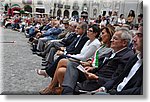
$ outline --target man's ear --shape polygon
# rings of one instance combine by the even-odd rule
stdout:
[[[124,40],[123,43],[123,45],[125,48],[128,44],[127,40]]]
[[[98,34],[96,31],[95,33],[96,37]]]

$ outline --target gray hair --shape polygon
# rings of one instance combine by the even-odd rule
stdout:
[[[122,32],[121,35],[121,39],[123,39],[127,41],[127,42],[129,46],[132,42],[132,35],[129,29],[125,27],[121,27],[115,30],[117,31],[121,31]]]
[[[87,32],[88,26],[86,22],[82,22],[82,24],[81,22],[79,26],[84,30],[84,33]]]
[[[72,21],[70,22],[68,23],[76,28],[79,24],[75,21]]]

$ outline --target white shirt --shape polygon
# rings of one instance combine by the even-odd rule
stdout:
[[[123,24],[126,23],[125,19],[118,18],[118,22],[119,24]]]
[[[71,57],[74,57],[83,61],[85,61],[89,58],[93,56],[96,50],[100,47],[100,43],[98,39],[96,39],[90,43],[90,40],[87,41],[83,47],[80,53],[81,54],[71,55]]]
[[[104,61],[103,59],[103,64],[107,59],[111,59],[114,58],[116,54],[123,50],[127,48],[127,47],[124,48],[116,52],[115,53],[113,49],[112,52],[112,53],[110,57],[108,58],[109,57],[105,57]]]
[[[135,74],[139,68],[142,64],[143,60],[141,58],[140,54],[137,55],[138,60],[134,65],[130,71],[127,77],[125,77],[121,83],[117,86],[117,91],[120,92],[129,81]]]

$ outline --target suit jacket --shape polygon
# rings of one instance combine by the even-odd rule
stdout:
[[[69,35],[67,38],[63,38],[61,42],[59,42],[65,46],[68,46],[76,39],[77,35],[77,34],[73,32],[74,33],[69,34]]]
[[[109,53],[102,56],[99,60],[99,68],[97,69],[98,71],[96,73],[98,76],[104,78],[105,81],[105,79],[108,80],[112,78],[114,78],[120,75],[121,72],[123,71],[126,64],[129,59],[132,55],[134,55],[133,49],[132,51],[130,48],[125,48],[125,49],[117,53],[114,58],[106,60],[103,64],[103,61],[106,56],[107,57],[109,58],[111,56],[112,52]]]
[[[89,38],[88,38],[86,33],[84,34],[79,37],[78,37],[75,39],[74,40],[70,45],[66,47],[67,54],[79,54],[84,45],[87,41]],[[78,40],[80,39],[79,43],[77,44]],[[76,44],[78,45],[76,46],[75,47]],[[81,37],[82,38],[80,38],[80,37]]]
[[[67,29],[65,29],[62,31],[63,32],[58,35],[58,39],[61,39],[65,37],[65,35],[70,31]]]
[[[114,79],[111,79],[113,80],[107,82],[104,86],[107,90],[110,90],[108,91],[110,94],[129,95],[136,95],[143,94],[143,88],[142,90],[143,82],[143,63],[140,67],[136,73],[129,81],[124,87],[121,92],[117,92],[116,90],[118,85],[123,81],[124,77],[127,77],[131,69],[134,65],[138,59],[137,60],[137,55],[133,55],[128,62],[125,67],[125,69],[122,73],[121,75]]]

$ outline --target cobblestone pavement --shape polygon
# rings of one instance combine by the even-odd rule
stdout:
[[[1,54],[1,72],[0,76],[2,77],[1,85],[0,85],[2,89],[1,88],[2,94],[39,94],[38,91],[43,88],[47,86],[50,81],[50,78],[45,78],[36,74],[35,69],[39,69],[42,68],[41,63],[41,58],[36,55],[32,54],[31,48],[29,44],[27,43],[28,39],[25,37],[24,33],[20,33],[16,31],[10,30],[12,29],[7,29],[1,28],[1,32],[3,32],[0,34],[1,42],[0,40],[1,51],[0,56]]]

